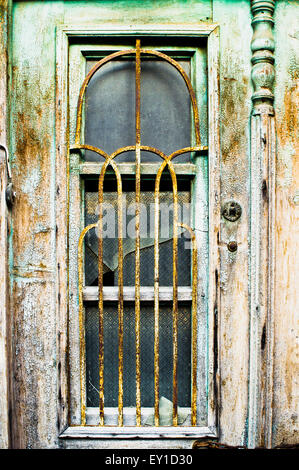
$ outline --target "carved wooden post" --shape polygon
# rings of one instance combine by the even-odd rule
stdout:
[[[249,447],[263,446],[271,447],[272,429],[273,335],[273,305],[274,283],[274,266],[273,262],[274,250],[275,198],[275,167],[276,143],[275,122],[273,104],[274,99],[273,90],[275,76],[274,59],[273,17],[275,6],[275,0],[251,0],[253,34],[251,46],[252,54],[252,79],[254,90],[252,97],[253,107],[251,118],[251,272],[250,295],[251,302],[250,311],[250,368],[249,391],[248,442]]]

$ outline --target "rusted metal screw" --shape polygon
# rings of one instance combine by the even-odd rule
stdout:
[[[231,252],[235,252],[237,251],[238,245],[236,241],[230,241],[227,245],[228,250]]]

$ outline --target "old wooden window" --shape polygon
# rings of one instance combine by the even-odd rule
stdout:
[[[122,39],[123,45],[110,36],[109,40],[73,41],[70,48],[69,71],[70,158],[69,207],[69,270],[70,402],[72,424],[84,426],[84,436],[89,427],[101,437],[118,433],[130,437],[136,435],[195,436],[212,434],[210,404],[212,391],[210,386],[213,363],[211,342],[213,317],[209,313],[209,285],[211,254],[209,247],[209,150],[207,48],[206,38],[186,38],[178,42],[176,38],[148,37]]]

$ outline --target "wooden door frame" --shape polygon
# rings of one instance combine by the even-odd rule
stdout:
[[[8,83],[9,79],[9,44],[10,34],[11,4],[11,0],[0,0],[0,15],[1,19],[0,26],[0,261],[0,351],[0,448],[7,448],[11,446],[10,431],[10,416],[9,412],[12,404],[12,388],[10,383],[11,377],[11,352],[10,354],[11,346],[9,292],[10,287],[9,276],[9,261],[8,244],[10,220],[10,216],[6,200],[6,191],[9,179],[7,160],[9,158],[8,151],[3,150],[8,148],[9,136],[8,134],[9,106]]]

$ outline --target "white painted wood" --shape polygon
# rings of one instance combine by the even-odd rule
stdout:
[[[103,291],[104,301],[118,301],[118,287],[108,286],[104,286]],[[84,301],[98,301],[98,287],[96,286],[88,287],[90,286],[85,286],[83,291]],[[178,289],[178,301],[192,301],[192,288],[188,286],[179,286]],[[141,301],[154,301],[154,287],[144,287],[140,286],[140,297]],[[159,297],[160,301],[171,301],[173,297],[173,287],[159,287]],[[124,296],[124,301],[135,301],[135,286],[124,286],[123,294]]]
[[[70,25],[66,24],[59,27],[58,29],[64,32],[68,36],[92,37],[97,36],[106,37],[117,36],[122,37],[135,35],[150,36],[189,37],[207,37],[218,27],[217,23],[201,23],[195,26],[193,25],[166,25],[162,24],[148,25],[137,25],[123,26],[119,25],[114,27],[110,25],[85,25],[81,27],[77,25]]]
[[[100,163],[86,162],[79,165],[80,174],[85,175],[99,175],[101,171],[103,164],[103,159],[99,156]],[[187,164],[175,163],[175,170],[177,175],[192,175],[192,176],[196,174],[196,165],[189,163]],[[141,163],[140,167],[141,175],[156,175],[161,164],[147,163]],[[125,174],[130,175],[135,174],[135,163],[118,163],[118,167],[122,175]]]
[[[68,427],[59,437],[63,439],[68,438],[77,439],[99,439],[97,438],[106,439],[104,438],[113,439],[113,438],[120,439],[131,439],[138,438],[149,439],[170,438],[174,439],[187,438],[214,438],[216,437],[214,429],[207,427],[198,428],[192,427],[162,427],[157,428],[153,427],[142,427],[130,426],[132,427],[125,426],[121,427],[115,426],[100,427],[88,426],[76,426],[72,427]]]
[[[220,314],[220,287],[219,282],[220,262],[220,258],[218,242],[218,237],[220,229],[220,160],[221,156],[220,141],[220,101],[219,78],[219,47],[220,35],[219,28],[215,28],[210,35],[208,39],[208,83],[209,123],[209,258],[208,313],[209,343],[208,362],[209,366],[208,379],[209,396],[208,419],[208,426],[212,428],[218,428],[219,424],[218,419],[218,409],[220,374],[220,365],[218,356],[219,332],[218,318]]]

